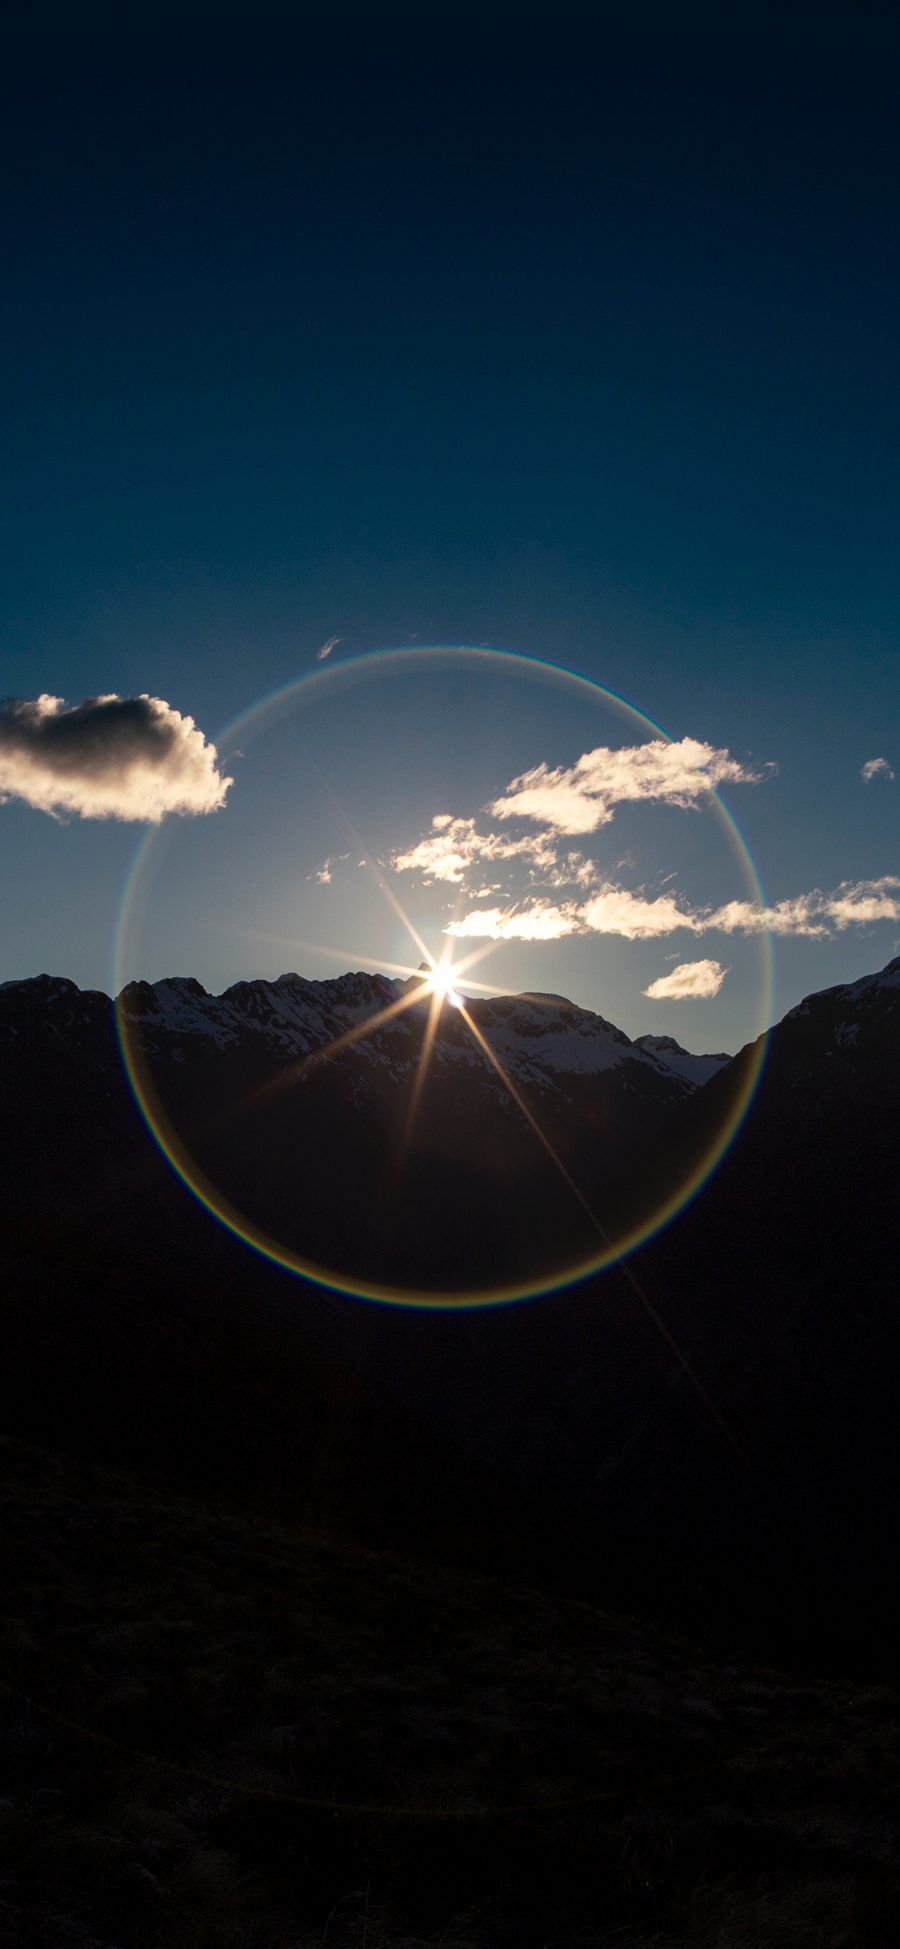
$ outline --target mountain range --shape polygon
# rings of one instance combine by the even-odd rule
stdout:
[[[267,1265],[211,1220],[167,1167],[137,1113],[124,1077],[111,1001],[46,976],[0,988],[2,1219],[8,1333],[3,1415],[13,1431],[201,1476],[226,1472],[254,1490],[319,1504],[378,1539],[399,1532],[491,1563],[509,1550],[529,1575],[551,1575],[586,1593],[610,1586],[719,1618],[777,1612],[799,1631],[885,1637],[900,1619],[895,1553],[900,1451],[896,1422],[900,959],[876,974],[807,998],[772,1031],[757,1094],[740,1133],[701,1196],[624,1264],[525,1306],[459,1314],[361,1307]],[[563,1175],[551,1168],[520,1105],[529,1108],[594,1206],[627,1208],[639,1158],[641,1192],[707,1149],[758,1049],[704,1059],[621,1031],[558,997],[508,997],[466,1004],[522,1100],[515,1102],[455,1011],[444,1009],[405,1167],[413,1196],[391,1210],[388,1195],[404,1140],[426,1006],[417,1004],[321,1060],[325,1046],[402,997],[384,977],[357,973],[332,982],[245,982],[216,999],[190,979],[130,987],[121,1008],[160,1104],[218,1182],[226,1181],[328,1266],[364,1276],[374,1257],[411,1285],[527,1274],[597,1241]]]
[[[443,1006],[430,1039],[430,999],[421,983],[361,972],[318,983],[290,973],[274,981],[242,982],[213,997],[192,977],[129,985],[118,998],[118,1021],[144,1092],[195,1182],[203,1182],[253,1233],[337,1278],[422,1290],[458,1289],[462,1293],[544,1280],[587,1260],[648,1214],[682,1167],[678,1148],[663,1134],[672,1111],[729,1062],[723,1056],[693,1056],[669,1038],[631,1039],[602,1017],[553,995],[505,996]],[[41,977],[0,990],[0,1045],[5,1047],[11,1102],[23,1098],[14,1147],[24,1159],[24,1132],[47,1092],[53,1129],[38,1140],[58,1153],[53,1175],[63,1184],[80,1162],[70,1132],[79,1119],[122,1115],[115,1012],[108,998],[60,979]],[[96,1162],[82,1152],[78,1196],[90,1206],[97,1198]],[[111,1158],[118,1178],[130,1143],[124,1131]],[[431,1043],[420,1092],[420,1057]]]

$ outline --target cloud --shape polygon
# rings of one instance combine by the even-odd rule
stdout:
[[[717,785],[728,782],[760,783],[775,767],[756,769],[745,766],[727,751],[689,737],[674,743],[661,739],[616,749],[599,747],[582,755],[572,767],[551,768],[544,762],[519,776],[488,809],[499,818],[523,817],[566,834],[590,833],[613,820],[615,805],[630,801],[662,801],[682,808],[694,805]]]
[[[391,855],[390,865],[398,872],[421,871],[428,881],[441,881],[461,885],[475,867],[501,859],[524,858],[537,867],[552,871],[559,865],[553,835],[536,834],[515,839],[503,834],[479,834],[475,818],[457,818],[444,812],[433,817],[430,832],[411,849]]]
[[[633,940],[662,937],[680,929],[699,931],[703,925],[702,917],[681,906],[670,893],[650,898],[609,882],[582,904],[572,901],[556,905],[536,899],[525,907],[477,909],[450,923],[444,931],[451,935],[483,938],[549,940],[572,934],[605,934]]]
[[[829,896],[816,891],[777,902],[774,906],[763,907],[749,901],[735,900],[727,903],[710,914],[706,924],[728,934],[750,934],[768,932],[781,936],[816,938],[825,936],[829,931],[827,907]]]
[[[330,885],[334,877],[333,866],[344,863],[351,856],[347,853],[336,856],[329,856],[318,869],[306,876],[307,881],[315,881],[319,884],[325,886]],[[360,859],[359,866],[365,866],[365,861]]]
[[[80,705],[67,706],[62,699],[44,693],[35,700],[13,699],[0,703],[0,802],[15,797],[48,814],[157,823],[170,814],[204,814],[221,809],[233,780],[219,773],[217,751],[195,724],[163,700],[144,694],[127,700],[112,694],[85,699]]]
[[[660,939],[682,932],[697,936],[713,932],[822,938],[880,920],[900,919],[900,877],[843,883],[829,893],[817,888],[767,905],[739,898],[719,906],[690,904],[671,888],[672,875],[656,875],[654,889],[631,889],[602,876],[600,867],[583,852],[565,849],[564,836],[593,832],[612,821],[616,805],[644,800],[690,809],[722,782],[761,782],[775,767],[752,768],[723,750],[689,737],[673,744],[661,738],[631,747],[593,749],[567,768],[541,764],[517,777],[486,810],[497,819],[529,821],[536,830],[480,830],[476,818],[437,813],[421,841],[389,859],[396,872],[420,872],[428,885],[439,881],[466,890],[471,905],[446,925],[445,933],[462,938],[545,941],[572,935],[609,935],[629,940]],[[497,872],[498,862],[514,862],[526,871],[506,875]],[[891,769],[880,758],[863,770]],[[616,873],[631,864],[627,856],[612,869]],[[550,892],[568,892],[569,898],[548,899]],[[502,904],[486,904],[499,894]]]
[[[613,884],[608,884],[579,909],[584,931],[615,935],[629,939],[656,938],[684,928],[696,931],[702,924],[698,917],[688,909],[680,907],[675,897],[668,894],[649,899]]]
[[[718,994],[724,980],[726,971],[717,960],[703,959],[678,965],[669,974],[660,977],[643,990],[644,995],[652,999],[675,999],[710,998]]]
[[[818,890],[778,902],[773,907],[759,908],[748,902],[734,901],[711,913],[703,924],[728,933],[769,931],[777,935],[821,938],[835,931],[842,932],[852,925],[865,925],[876,921],[900,919],[900,876],[886,875],[874,880],[843,882],[829,893]]]
[[[396,872],[421,872],[427,884],[439,881],[469,888],[473,898],[483,899],[493,885],[475,890],[483,869],[501,861],[520,861],[527,865],[529,880],[549,888],[594,888],[601,879],[599,867],[581,851],[561,849],[561,836],[593,832],[612,820],[616,803],[651,799],[690,808],[722,781],[760,781],[773,767],[753,771],[727,753],[695,739],[686,738],[675,744],[662,739],[619,749],[599,747],[583,755],[572,767],[553,769],[543,763],[512,780],[505,791],[486,810],[501,820],[523,819],[539,829],[528,834],[480,830],[476,819],[445,812],[434,814],[429,831],[416,844],[391,855],[390,864]]]
[[[578,909],[573,905],[560,907],[549,903],[535,902],[522,910],[477,909],[458,921],[452,922],[443,931],[455,937],[472,937],[499,940],[517,940],[543,941],[557,939],[568,934],[585,931],[580,925]]]
[[[328,658],[334,649],[343,639],[338,636],[332,636],[325,641],[316,652],[316,659],[322,661]]]
[[[873,778],[880,774],[884,775],[892,782],[895,778],[895,774],[887,760],[883,757],[875,757],[865,762],[862,767],[860,775],[865,784],[871,782]]]
[[[900,876],[887,875],[873,881],[845,882],[828,894],[817,890],[764,907],[736,899],[716,909],[683,907],[672,893],[649,897],[609,882],[582,904],[573,901],[556,906],[537,900],[524,907],[473,909],[448,925],[444,932],[461,937],[546,940],[573,934],[603,934],[631,940],[662,938],[681,930],[697,935],[712,932],[753,935],[767,931],[780,936],[823,938],[856,926],[886,920],[900,920]]]
[[[827,897],[827,913],[840,932],[850,925],[859,925],[887,919],[900,920],[900,877],[887,875],[877,880],[855,883],[846,882],[834,893]]]

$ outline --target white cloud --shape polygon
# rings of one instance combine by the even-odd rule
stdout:
[[[522,858],[537,867],[552,871],[558,865],[553,835],[538,834],[515,839],[503,834],[479,834],[475,818],[457,818],[445,813],[433,816],[430,832],[414,847],[391,856],[390,865],[398,872],[421,871],[428,882],[439,880],[460,886],[475,868],[498,859]]]
[[[667,894],[651,899],[609,882],[583,904],[572,901],[556,905],[538,899],[523,907],[476,909],[447,925],[446,934],[479,938],[549,940],[572,934],[606,934],[628,939],[658,938],[680,929],[700,932],[704,921],[688,909],[679,907],[673,896]]]
[[[752,935],[768,931],[777,935],[820,938],[845,931],[847,927],[900,918],[900,877],[889,875],[873,881],[845,882],[829,894],[817,890],[764,907],[736,899],[716,909],[691,909],[669,893],[652,897],[609,883],[581,905],[573,901],[556,906],[536,900],[526,907],[475,909],[450,923],[444,931],[452,935],[500,939],[554,939],[563,935],[600,933],[630,940],[662,938],[682,929],[696,935],[714,931]]]
[[[676,742],[652,740],[636,746],[615,748],[599,747],[582,755],[573,766],[552,768],[544,762],[513,780],[504,793],[488,807],[498,818],[523,817],[566,834],[590,833],[612,820],[616,804],[644,800],[663,801],[682,808],[691,806],[720,783],[759,782],[773,770],[771,765],[758,770],[744,765],[727,751],[688,737]]]
[[[680,907],[675,897],[668,894],[649,899],[612,884],[608,884],[580,908],[582,931],[614,935],[629,939],[656,938],[684,928],[694,931],[702,927],[702,922],[690,910]]]
[[[769,764],[757,769],[733,757],[730,752],[688,737],[671,743],[661,738],[618,749],[599,747],[582,755],[571,768],[539,765],[517,777],[487,809],[498,820],[524,820],[537,828],[529,833],[479,829],[476,819],[444,812],[434,815],[428,833],[415,845],[392,856],[390,863],[397,872],[421,872],[428,885],[439,881],[466,890],[471,906],[446,925],[451,936],[501,940],[552,940],[575,934],[616,936],[627,940],[658,939],[678,933],[760,934],[820,938],[880,920],[900,919],[900,877],[844,883],[830,892],[815,889],[765,905],[739,898],[718,906],[689,904],[667,885],[673,875],[656,875],[654,890],[628,888],[601,875],[600,867],[581,851],[564,849],[564,836],[592,833],[613,820],[615,807],[626,802],[653,801],[681,808],[696,807],[718,784],[761,781],[775,769]],[[891,770],[885,759],[874,759],[863,770],[864,777]],[[497,863],[515,861],[524,872],[498,878]],[[570,897],[551,901],[547,893],[568,890]],[[499,893],[503,904],[485,904]],[[613,871],[629,866],[627,857]]]
[[[828,897],[828,914],[840,932],[850,925],[867,924],[875,921],[900,919],[900,877],[888,875],[877,880],[855,883],[844,882],[838,890]]]
[[[434,815],[429,831],[416,844],[392,855],[389,863],[398,872],[420,872],[428,884],[437,881],[468,887],[474,898],[484,899],[485,889],[475,890],[483,868],[499,861],[520,861],[527,867],[530,881],[548,888],[595,888],[601,876],[597,865],[578,850],[561,850],[561,835],[593,832],[613,818],[614,805],[630,800],[657,800],[681,807],[693,806],[719,782],[760,780],[773,767],[753,771],[727,753],[695,739],[686,738],[675,744],[662,739],[619,749],[600,747],[583,755],[572,767],[552,769],[544,763],[521,775],[486,809],[500,820],[523,819],[540,828],[527,834],[479,830],[477,819],[443,812]],[[599,899],[611,891],[600,886]]]
[[[826,909],[827,897],[819,891],[782,900],[771,907],[762,907],[748,901],[734,900],[713,911],[708,917],[706,925],[728,934],[741,933],[748,934],[770,932],[777,935],[816,938],[826,935],[829,931]]]
[[[313,880],[324,886],[330,885],[334,877],[334,867],[343,863],[351,856],[347,853],[336,856],[328,856],[321,866],[306,877],[308,881]],[[365,866],[365,860],[358,861],[359,866]]]
[[[709,998],[718,994],[724,980],[726,971],[717,960],[704,959],[680,964],[668,974],[660,977],[643,990],[645,996],[656,1000],[669,999]]]
[[[748,902],[734,901],[710,914],[702,925],[729,933],[749,933],[769,931],[777,935],[821,938],[835,931],[842,932],[850,925],[865,925],[876,921],[900,919],[900,876],[886,875],[874,880],[842,883],[828,894],[818,889],[791,899],[785,899],[768,908],[759,908]]]
[[[895,778],[895,774],[887,760],[883,757],[875,757],[865,762],[862,767],[860,775],[863,781],[867,783],[871,782],[873,778],[880,774],[884,775],[892,782]]]
[[[497,908],[475,910],[460,920],[450,923],[444,931],[451,936],[503,940],[514,939],[536,941],[557,939],[571,933],[584,931],[580,925],[578,909],[574,905],[561,907],[535,901],[528,908],[504,910]]]
[[[67,706],[62,699],[44,693],[35,700],[14,699],[0,704],[0,802],[14,797],[52,815],[158,823],[169,814],[204,814],[221,809],[233,780],[219,773],[217,752],[194,723],[163,700],[145,694],[125,700],[113,694],[86,699],[79,705]]]

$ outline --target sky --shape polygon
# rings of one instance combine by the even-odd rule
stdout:
[[[421,958],[383,888],[398,897],[431,952],[492,947],[473,979],[568,994],[628,1029],[674,1033],[691,1048],[736,1048],[756,1027],[761,985],[760,913],[773,931],[775,1016],[808,992],[871,971],[900,950],[898,555],[898,133],[893,90],[898,32],[892,8],[644,9],[493,31],[483,15],[343,14],[335,36],[288,11],[48,12],[11,28],[4,66],[3,506],[0,527],[0,698],[0,802],[1,980],[49,970],[109,990],[120,953],[128,974],[193,973],[215,990],[242,976],[328,973]],[[533,672],[374,671],[367,658],[449,644],[483,645],[568,667],[637,706],[639,722]],[[257,701],[319,674],[323,696],[249,722]],[[735,818],[763,887],[751,922],[745,865],[723,828],[712,787]],[[141,846],[140,894],[121,918]]]

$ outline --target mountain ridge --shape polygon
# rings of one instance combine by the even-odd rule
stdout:
[[[233,1044],[247,1031],[266,1037],[287,1056],[303,1056],[401,1000],[414,983],[362,970],[316,981],[289,970],[273,979],[249,978],[231,984],[216,996],[192,976],[166,976],[152,983],[132,980],[114,1000],[97,989],[81,989],[67,978],[43,974],[0,984],[0,994],[45,1000],[82,998],[90,1006],[116,1007],[126,1021],[140,1022],[141,1034],[203,1035],[222,1048]],[[629,1060],[688,1087],[698,1087],[730,1057],[693,1054],[669,1036],[644,1035],[631,1039],[601,1014],[555,994],[511,993],[489,998],[466,998],[467,1009],[507,1062],[531,1081],[546,1082],[548,1072],[593,1074]],[[465,1047],[448,1010],[443,1010],[434,1041],[438,1060]],[[412,1001],[410,1009],[430,1007],[429,993],[423,992],[421,1002]],[[369,1037],[360,1036],[357,1046],[369,1056]]]
[[[249,1307],[259,1301],[458,1442],[476,1465],[524,1487],[532,1514],[523,1534],[523,1560],[563,1574],[557,1542],[563,1519],[574,1524],[564,1572],[577,1589],[600,1589],[612,1563],[648,1597],[719,1615],[789,1612],[803,1629],[888,1638],[900,1617],[900,1588],[883,1540],[897,1529],[900,1452],[893,1395],[900,1350],[895,1299],[900,1240],[896,1127],[900,1121],[900,963],[821,994],[774,1027],[750,1112],[703,1191],[623,1265],[547,1291],[538,1304],[467,1312],[361,1307],[252,1254],[184,1191],[134,1110],[106,997],[48,977],[0,990],[0,1140],[7,1317],[18,1322],[2,1399],[9,1428],[86,1447],[103,1436],[111,1453],[169,1454],[177,1424],[181,1452],[216,1470],[238,1441],[247,1481],[271,1470],[274,1433],[292,1414],[276,1384],[280,1355],[249,1405],[246,1352],[259,1335]],[[415,1197],[398,1212],[407,1286],[429,1271],[430,1248],[447,1283],[470,1272],[473,1239],[489,1258],[515,1226],[527,1278],[543,1228],[579,1215],[558,1173],[543,1186],[534,1170],[543,1155],[514,1103],[494,1099],[475,1068],[456,1066],[425,1105]],[[338,1063],[316,1067],[303,1091],[279,1095],[269,1154],[254,1122],[242,1146],[269,1196],[267,1154],[286,1161],[290,1196],[302,1199],[327,1265],[368,1270],[382,1235],[366,1231],[362,1196],[381,1224],[393,1217],[384,1197],[396,1160],[387,1073],[357,1060],[358,1043]],[[628,1063],[538,1098],[547,1129],[567,1143],[577,1181],[601,1192],[629,1114],[644,1169],[648,1114],[702,1156],[729,1100],[731,1065],[698,1090],[657,1093],[656,1103],[610,1093]],[[237,1091],[293,1073],[294,1062],[248,1060],[267,1044],[249,1035],[238,1054],[198,1038],[204,1061],[162,1064],[174,1111],[202,1108],[202,1126],[227,1134]],[[394,1490],[380,1463],[377,1415],[365,1437],[346,1424],[347,1478],[364,1480],[388,1525]],[[150,1331],[158,1337],[151,1424],[142,1432]],[[466,1516],[490,1556],[500,1545],[479,1517],[477,1492]],[[552,1513],[533,1519],[539,1493]]]

